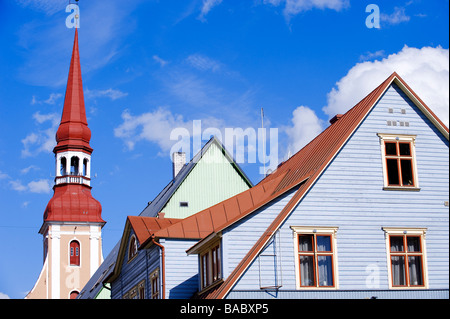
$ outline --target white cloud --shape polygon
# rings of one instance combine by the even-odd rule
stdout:
[[[4,179],[8,179],[9,177],[9,175],[5,173],[4,174],[1,170],[0,173],[0,180]]]
[[[129,110],[125,110],[122,114],[123,123],[119,127],[115,128],[114,133],[116,137],[123,139],[129,150],[133,150],[136,143],[143,140],[155,143],[164,151],[166,151],[170,149],[174,142],[170,140],[170,133],[172,129],[179,127],[188,128],[188,123],[184,121],[182,115],[173,115],[168,109],[160,108],[155,111],[141,114],[136,116],[131,114]]]
[[[50,86],[54,87],[61,86],[66,83],[73,43],[74,30],[65,28],[65,8],[68,3],[60,0],[16,0],[21,5],[34,10],[47,13],[49,16],[44,19],[37,18],[24,24],[17,33],[18,39],[18,45],[24,48],[23,64],[17,71],[18,78],[26,83],[39,86]],[[80,16],[81,26],[79,32],[79,47],[82,58],[82,71],[84,76],[91,71],[99,69],[107,65],[122,52],[124,37],[133,31],[136,26],[135,20],[131,14],[142,0],[131,0],[127,1],[111,0],[107,5],[102,1],[88,1],[83,3],[80,9]],[[45,34],[45,36],[34,36],[37,34]]]
[[[389,15],[387,14],[381,14],[380,17],[381,21],[391,25],[394,25],[399,24],[403,22],[408,22],[410,19],[410,17],[406,15],[405,10],[405,8],[401,7],[395,7],[393,13]]]
[[[50,193],[52,188],[50,180],[42,179],[41,180],[35,181],[28,183],[27,187],[30,192],[35,193],[41,194],[44,193]]]
[[[221,63],[208,57],[198,54],[192,54],[185,60],[189,63],[188,64],[197,69],[203,71],[210,71],[215,72],[219,71],[222,67]]]
[[[24,185],[23,185],[21,181],[16,180],[14,181],[10,181],[9,183],[12,189],[16,191],[22,192],[27,190],[27,187]]]
[[[344,113],[352,107],[379,85],[391,74],[395,71],[399,74],[412,89],[443,122],[448,126],[449,124],[449,49],[444,49],[439,46],[435,48],[431,47],[416,48],[412,48],[405,46],[400,52],[390,55],[382,60],[370,61],[357,64],[348,72],[346,76],[339,80],[336,85],[328,95],[328,104],[323,110],[331,119],[335,114]]]
[[[48,15],[52,15],[59,11],[62,11],[67,6],[67,2],[59,0],[37,0],[39,1],[33,0],[16,0],[20,5],[24,7],[28,7],[34,10],[46,13]]]
[[[329,9],[337,11],[341,11],[349,6],[349,0],[264,0],[263,3],[266,4],[270,4],[276,6],[285,5],[284,12],[285,16],[288,18],[301,12],[308,11],[314,9],[320,9],[322,10]]]
[[[383,50],[379,50],[375,52],[368,52],[364,54],[360,55],[360,61],[365,61],[372,60],[377,58],[384,57],[385,55],[385,51]]]
[[[20,171],[21,174],[27,174],[32,170],[39,170],[40,168],[34,165],[31,165],[25,168]]]
[[[46,194],[51,192],[51,187],[52,189],[51,183],[50,181],[45,179],[40,179],[42,180],[32,181],[25,185],[19,180],[13,180],[9,182],[11,189],[12,189],[19,192],[23,192],[27,191],[33,193],[41,194],[46,193]]]
[[[22,153],[22,157],[26,157],[35,156],[42,152],[51,152],[56,144],[55,137],[56,132],[58,127],[60,117],[55,113],[45,114],[41,114],[39,111],[32,115],[38,126],[37,132],[33,132],[28,135],[21,141],[23,145]],[[47,127],[42,130],[41,125],[50,122],[50,128],[47,124]]]
[[[305,106],[300,106],[293,111],[293,118],[291,119],[293,126],[285,128],[285,131],[288,136],[289,140],[288,152],[290,152],[293,154],[297,152],[301,149],[322,132],[324,125],[313,110]]]
[[[253,119],[248,117],[248,113],[253,109],[255,89],[245,87],[246,83],[242,86],[238,86],[234,89],[230,89],[229,85],[236,86],[236,83],[244,83],[234,71],[227,71],[220,73],[213,73],[213,75],[218,75],[217,81],[209,81],[205,76],[198,76],[192,73],[176,70],[172,72],[165,73],[162,79],[165,89],[169,95],[175,99],[175,101],[170,101],[170,106],[177,103],[184,107],[191,107],[192,113],[201,112],[200,117],[204,118],[203,114],[209,114],[217,118],[226,118],[228,123],[233,123],[233,125],[246,126]],[[167,100],[160,101],[160,105],[167,105]]]
[[[212,9],[214,7],[222,3],[223,0],[203,0],[203,3],[200,16],[199,15],[199,19],[204,21],[205,17]]]
[[[36,98],[36,96],[33,96],[32,99],[31,103],[32,105],[39,104],[45,104],[54,105],[57,101],[57,100],[63,96],[62,94],[58,93],[51,93],[48,99],[46,100],[41,101]]]
[[[7,294],[0,292],[0,299],[10,299],[10,298]]]
[[[158,156],[170,155],[169,152],[177,141],[171,140],[171,132],[175,129],[181,129],[188,132],[193,138],[193,121],[185,121],[182,115],[174,114],[167,109],[161,107],[154,111],[145,113],[138,115],[133,115],[126,109],[122,114],[123,123],[114,130],[115,136],[123,140],[129,150],[133,150],[138,142],[145,141],[157,144],[161,151]],[[202,132],[195,132],[203,135],[203,130],[210,128],[214,128],[223,133],[224,129],[223,120],[212,117],[206,117],[201,120],[201,128]]]
[[[153,61],[154,60],[162,67],[166,66],[169,62],[156,55],[153,55],[152,59],[153,57]]]
[[[117,90],[110,88],[106,90],[91,90],[87,89],[83,92],[88,99],[92,98],[103,97],[110,98],[112,101],[128,96],[128,93]]]

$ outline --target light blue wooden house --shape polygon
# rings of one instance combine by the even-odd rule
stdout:
[[[157,284],[158,298],[257,299],[409,298],[449,299],[449,130],[395,72],[364,99],[346,113],[333,118],[328,128],[256,186],[184,219],[129,218],[122,243],[122,269],[117,268],[110,279],[114,298],[130,297],[130,291],[118,289],[126,277],[128,286],[138,287],[142,280],[151,280],[152,271],[159,268],[164,274],[150,284]],[[133,238],[138,238],[140,263],[132,265],[129,251],[135,249]]]

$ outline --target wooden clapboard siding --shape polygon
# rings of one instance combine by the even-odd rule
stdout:
[[[128,249],[131,237],[134,234],[132,230],[128,237],[127,248],[122,260],[120,261],[122,264],[122,270],[118,277],[111,285],[111,299],[122,299],[124,294],[125,294],[140,282],[145,279],[146,285],[145,289],[146,297],[147,299],[150,287],[149,275],[160,266],[160,257],[159,248],[153,245],[149,249],[139,250],[136,256],[130,261],[128,261]]]
[[[212,143],[210,146],[164,207],[161,211],[166,213],[166,217],[175,218],[185,218],[246,190],[252,186],[245,176],[241,175],[240,170],[234,163],[230,163],[228,159],[223,152],[222,148],[216,143]],[[180,202],[187,202],[189,207],[180,207]]]
[[[231,272],[238,264],[267,228],[267,227],[279,213],[284,206],[289,202],[296,190],[296,189],[289,192],[280,198],[270,203],[231,227],[224,231],[222,240],[224,252],[223,253],[223,268],[224,278],[228,277]],[[252,281],[259,278],[259,273],[256,279],[254,278],[248,279]]]
[[[321,176],[284,223],[279,230],[282,277],[282,289],[290,292],[300,299],[303,293],[296,291],[293,230],[289,226],[328,226],[339,227],[337,234],[338,286],[341,291],[367,290],[366,280],[368,275],[368,266],[377,268],[379,276],[379,289],[389,289],[385,235],[382,227],[427,227],[426,242],[429,289],[446,289],[448,297],[449,277],[448,261],[449,257],[449,211],[443,202],[448,201],[449,187],[449,142],[395,84],[392,84]],[[380,140],[376,133],[416,135],[416,157],[420,191],[383,191],[383,176]],[[276,210],[280,211],[282,207],[268,206],[243,220],[225,233],[223,238],[228,261],[228,272],[232,270],[273,219]],[[233,288],[229,297],[233,297],[233,291],[245,291],[260,292],[258,257],[253,262]],[[388,126],[386,121],[394,121],[409,122],[409,126]],[[265,276],[270,276],[269,271],[263,269]],[[395,113],[389,113],[388,108],[393,108]],[[321,296],[320,292],[313,295],[317,298]],[[402,114],[401,109],[406,110],[406,114]]]
[[[162,243],[165,247],[166,256],[165,258],[166,280],[166,298],[171,299],[187,299],[193,296],[199,289],[198,264],[198,255],[187,255],[185,251],[195,244],[198,240],[191,240],[167,239]]]

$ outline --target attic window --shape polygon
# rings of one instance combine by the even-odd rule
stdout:
[[[187,202],[180,202],[180,207],[189,207],[189,203]]]
[[[383,134],[379,134],[381,141],[381,148],[383,160],[384,189],[387,190],[397,189],[408,190],[419,190],[418,185],[418,181],[417,168],[415,156],[415,136],[409,136],[399,135],[399,136]]]
[[[128,249],[128,261],[131,261],[137,254],[137,243],[135,235],[131,235],[133,236],[131,237]]]

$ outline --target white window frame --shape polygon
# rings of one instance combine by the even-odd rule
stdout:
[[[382,227],[383,231],[385,232],[386,254],[387,258],[388,276],[389,289],[396,290],[414,289],[419,290],[428,289],[428,276],[427,261],[426,242],[426,238],[427,228],[411,228],[403,227],[405,228],[395,227]],[[403,235],[412,236],[420,236],[421,240],[422,260],[423,276],[424,286],[405,286],[403,287],[393,286],[393,277],[392,272],[391,257],[390,236],[405,236]]]
[[[295,259],[296,289],[299,290],[339,290],[338,258],[337,243],[336,237],[339,227],[307,226],[290,226],[293,231],[293,239]],[[300,280],[300,274],[299,251],[299,240],[298,242],[299,235],[312,235],[310,234],[321,235],[330,235],[332,238],[333,260],[333,275],[334,287],[301,287]]]
[[[392,190],[415,191],[420,191],[416,156],[415,143],[417,135],[386,134],[378,133],[380,140],[380,144],[382,157],[383,179],[384,183],[383,190]],[[411,147],[412,166],[414,182],[414,186],[389,186],[388,181],[387,167],[385,142],[399,142],[410,143]]]

